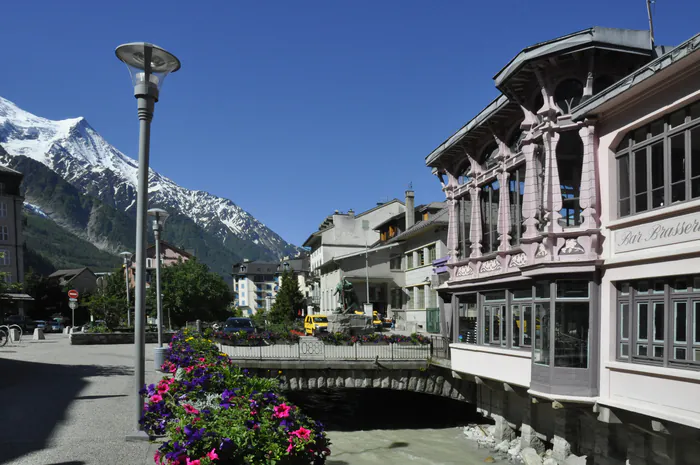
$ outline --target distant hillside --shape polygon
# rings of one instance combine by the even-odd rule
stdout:
[[[30,213],[25,213],[26,224],[24,230],[26,248],[25,267],[30,267],[36,272],[45,275],[57,269],[65,269],[89,267],[94,271],[109,271],[119,266],[121,262],[120,258],[103,251],[86,241],[68,232],[50,219],[41,217]]]

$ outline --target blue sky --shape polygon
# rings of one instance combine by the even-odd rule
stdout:
[[[424,157],[497,95],[491,77],[523,47],[595,25],[636,29],[648,29],[645,0],[561,0],[441,1],[385,0],[150,2],[26,1],[3,4],[1,38],[3,43],[0,95],[35,114],[53,119],[83,116],[111,143],[134,159],[137,154],[138,121],[127,69],[114,57],[113,49],[121,43],[146,40],[168,49],[182,59],[182,70],[167,78],[156,111],[152,133],[151,167],[186,187],[205,190],[233,200],[287,240],[300,245],[334,209],[362,211],[387,198],[400,197],[411,182],[419,203],[444,199],[438,182],[424,165]],[[657,0],[655,22],[657,43],[676,45],[699,31],[700,3],[696,0]]]

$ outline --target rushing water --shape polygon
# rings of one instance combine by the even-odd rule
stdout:
[[[478,449],[464,438],[461,427],[470,423],[484,423],[483,417],[477,413],[473,405],[436,396],[409,392],[377,389],[347,389],[343,390],[323,390],[288,393],[288,397],[310,415],[325,424],[332,443],[332,454],[326,465],[403,465],[408,463],[418,465],[465,465],[483,463],[489,452]]]

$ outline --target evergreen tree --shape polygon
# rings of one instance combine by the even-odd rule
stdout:
[[[299,288],[297,278],[292,271],[284,271],[281,277],[281,286],[270,312],[269,318],[272,323],[291,323],[299,316],[299,312],[304,309],[304,297]]]

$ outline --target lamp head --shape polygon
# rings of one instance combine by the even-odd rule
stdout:
[[[159,92],[167,75],[180,69],[181,63],[175,56],[160,47],[149,43],[140,42],[120,45],[115,52],[117,57],[126,64],[131,75],[136,96],[150,96],[157,101]]]
[[[132,260],[131,259],[133,255],[131,252],[125,251],[118,254],[126,261]]]
[[[160,231],[163,229],[165,221],[169,216],[169,215],[165,210],[157,208],[153,208],[148,210],[147,214],[153,218],[153,227],[154,231],[156,230]]]

